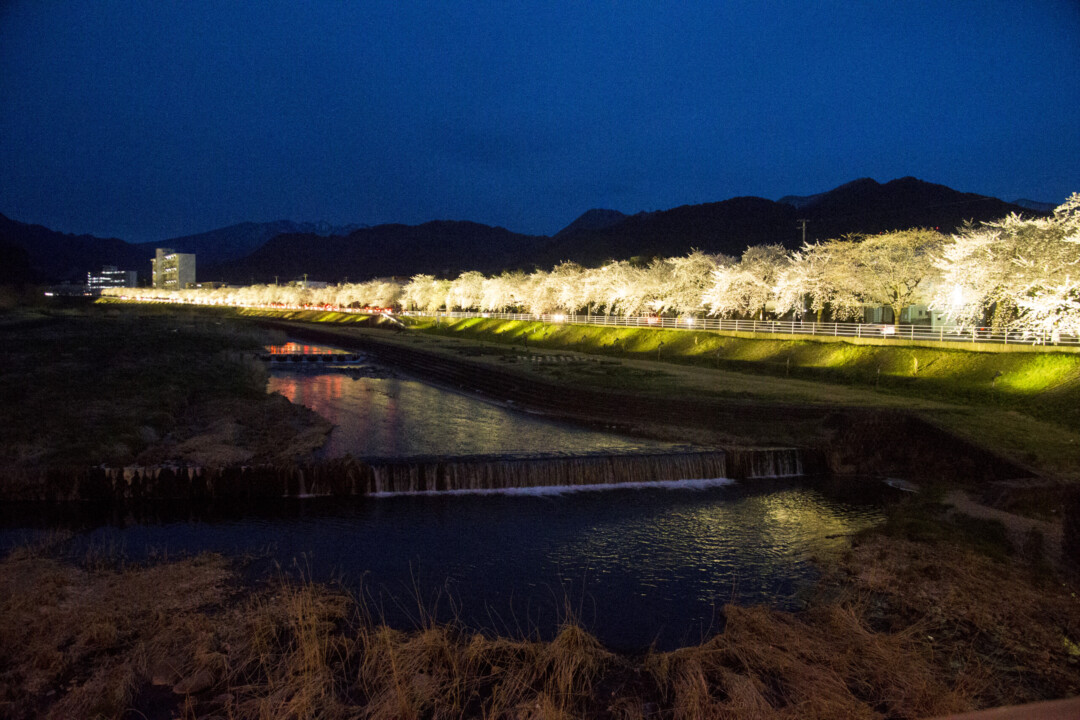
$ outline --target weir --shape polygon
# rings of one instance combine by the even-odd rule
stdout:
[[[349,364],[363,362],[366,358],[363,354],[353,353],[261,353],[254,356],[265,362],[278,364],[285,363],[299,363],[340,364],[345,363]]]
[[[80,501],[196,500],[368,495],[376,493],[409,493],[462,490],[497,490],[535,487],[574,486],[723,478],[742,480],[773,477],[791,477],[822,470],[823,464],[814,453],[794,448],[765,448],[761,449],[687,450],[637,453],[525,456],[478,456],[395,459],[378,458],[356,459],[349,457],[301,465],[208,468],[167,466],[113,468],[97,467],[78,473],[52,471],[32,482],[22,484],[17,500]]]

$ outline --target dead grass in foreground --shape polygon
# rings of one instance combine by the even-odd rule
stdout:
[[[760,607],[726,606],[726,630],[700,646],[631,658],[610,653],[580,627],[567,623],[551,643],[494,638],[453,625],[432,625],[407,633],[380,625],[346,594],[321,585],[280,582],[264,588],[241,587],[224,558],[209,556],[142,567],[66,562],[43,550],[21,549],[0,562],[0,716],[12,718],[542,718],[918,718],[954,711],[1068,696],[1080,693],[1080,602],[1071,588],[1010,561],[996,561],[966,548],[868,535],[828,570],[808,611],[793,615]]]

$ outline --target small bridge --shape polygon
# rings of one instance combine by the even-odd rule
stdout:
[[[256,356],[263,361],[278,364],[297,364],[301,363],[314,364],[354,364],[366,361],[367,357],[359,353],[261,353]]]

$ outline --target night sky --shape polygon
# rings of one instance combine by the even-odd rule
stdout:
[[[1058,203],[1080,187],[1080,1],[811,2],[804,0],[680,3],[632,2],[393,2],[4,0],[0,2],[0,212],[21,221],[137,242],[166,239],[244,221],[294,220],[368,224],[464,218],[528,233],[551,234],[593,206],[636,212],[749,195],[812,194],[866,175],[882,182],[908,175],[969,192]]]

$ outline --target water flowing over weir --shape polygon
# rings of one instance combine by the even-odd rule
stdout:
[[[535,487],[606,485],[663,481],[726,478],[740,480],[770,477],[790,477],[821,470],[821,463],[814,453],[793,448],[690,450],[634,453],[527,456],[480,456],[398,459],[362,459],[344,458],[303,465],[211,468],[161,467],[93,468],[82,473],[51,472],[23,489],[20,500],[182,500],[341,496],[442,491],[496,490]]]
[[[597,485],[716,478],[745,479],[756,477],[778,477],[802,475],[800,451],[792,449],[688,452],[507,459],[463,458],[458,459],[372,464],[368,493],[399,493],[464,490],[494,490],[536,487]]]

